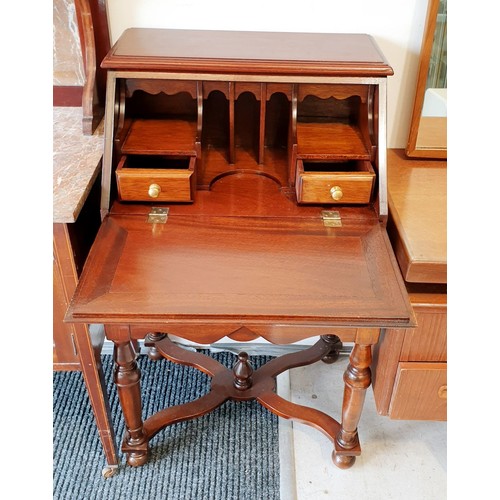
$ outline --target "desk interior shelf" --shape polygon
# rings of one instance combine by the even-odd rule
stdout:
[[[370,160],[371,154],[363,143],[359,129],[349,123],[341,122],[332,122],[316,120],[314,121],[305,121],[297,122],[297,155],[302,159],[318,159],[335,161],[341,159],[357,159]]]
[[[122,147],[122,153],[126,154],[155,155],[175,155],[196,156],[196,121],[188,118],[183,119],[168,117],[161,119],[135,119],[131,125]]]
[[[376,126],[372,86],[341,84],[322,85],[244,81],[160,80],[130,78],[125,80],[120,95],[120,116],[116,144],[117,180],[120,199],[134,202],[133,191],[138,192],[135,201],[150,201],[149,186],[161,186],[162,195],[153,197],[154,201],[179,202],[195,202],[197,189],[210,189],[222,177],[240,172],[269,176],[281,187],[293,189],[298,203],[330,204],[368,204],[374,201],[376,175],[374,168],[376,148],[374,130]],[[162,161],[167,165],[169,156],[181,160],[192,169],[189,179],[189,194],[175,195],[176,185],[167,185],[173,172],[163,175]],[[136,176],[144,179],[146,172],[137,173],[129,168],[138,161],[133,154],[144,163],[141,167],[147,169],[149,185],[123,191],[123,177],[126,173],[129,183]]]

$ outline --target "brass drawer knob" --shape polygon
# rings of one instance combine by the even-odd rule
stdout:
[[[148,195],[152,198],[157,198],[159,195],[161,191],[161,187],[158,184],[154,183],[150,185],[148,191]]]
[[[441,399],[447,399],[447,385],[442,385],[438,390],[438,397]]]
[[[342,199],[343,195],[343,193],[341,187],[337,186],[333,186],[330,190],[331,195],[333,200],[338,201]]]

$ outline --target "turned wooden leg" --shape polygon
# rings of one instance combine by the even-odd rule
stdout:
[[[157,349],[154,344],[156,342],[161,340],[166,337],[166,334],[162,333],[155,332],[151,332],[146,335],[145,340],[145,345],[148,346],[149,344],[148,352],[148,356],[151,360],[156,361],[163,357]]]
[[[343,469],[351,467],[354,463],[356,457],[343,452],[352,449],[358,445],[358,435],[357,428],[361,415],[366,393],[366,389],[370,386],[371,380],[371,345],[363,345],[355,344],[350,357],[350,362],[344,374],[345,387],[342,411],[342,417],[341,428],[336,437],[336,443],[343,449],[342,451],[336,450],[333,454],[333,461],[338,467]]]
[[[122,342],[115,341],[114,358],[116,365],[114,378],[125,421],[126,431],[122,447],[122,449],[127,455],[127,463],[132,466],[138,466],[142,465],[147,461],[148,449],[148,441],[143,428],[141,399],[140,388],[140,371],[136,362],[136,353],[130,341]]]

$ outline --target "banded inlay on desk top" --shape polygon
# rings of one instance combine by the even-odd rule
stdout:
[[[99,320],[106,323],[176,323],[275,322],[281,324],[307,324],[318,323],[331,326],[408,325],[412,318],[403,291],[404,286],[390,255],[390,244],[384,230],[375,218],[345,218],[345,227],[325,227],[316,207],[317,217],[294,217],[284,208],[273,217],[214,215],[208,204],[188,206],[178,214],[174,207],[165,225],[147,224],[145,215],[113,215],[105,219],[80,281],[79,289],[70,308],[68,319],[79,321]],[[273,200],[283,198],[279,188],[272,180],[261,176],[229,176],[222,192],[206,192],[206,197],[228,199],[224,192],[248,192],[255,180],[269,184],[267,204],[276,207],[283,206]]]

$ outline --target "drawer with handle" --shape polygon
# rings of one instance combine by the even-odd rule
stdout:
[[[337,162],[306,161],[299,158],[297,162],[296,177],[296,193],[298,202],[304,204],[366,204],[370,202],[375,178],[375,173],[370,161],[362,160],[352,160]]]
[[[155,155],[123,155],[117,167],[116,176],[119,196],[122,201],[149,201],[172,202],[194,202],[194,168],[197,157],[179,157]]]
[[[390,419],[416,420],[447,420],[447,363],[434,363],[400,362],[398,368],[394,386],[394,390],[389,410]]]

